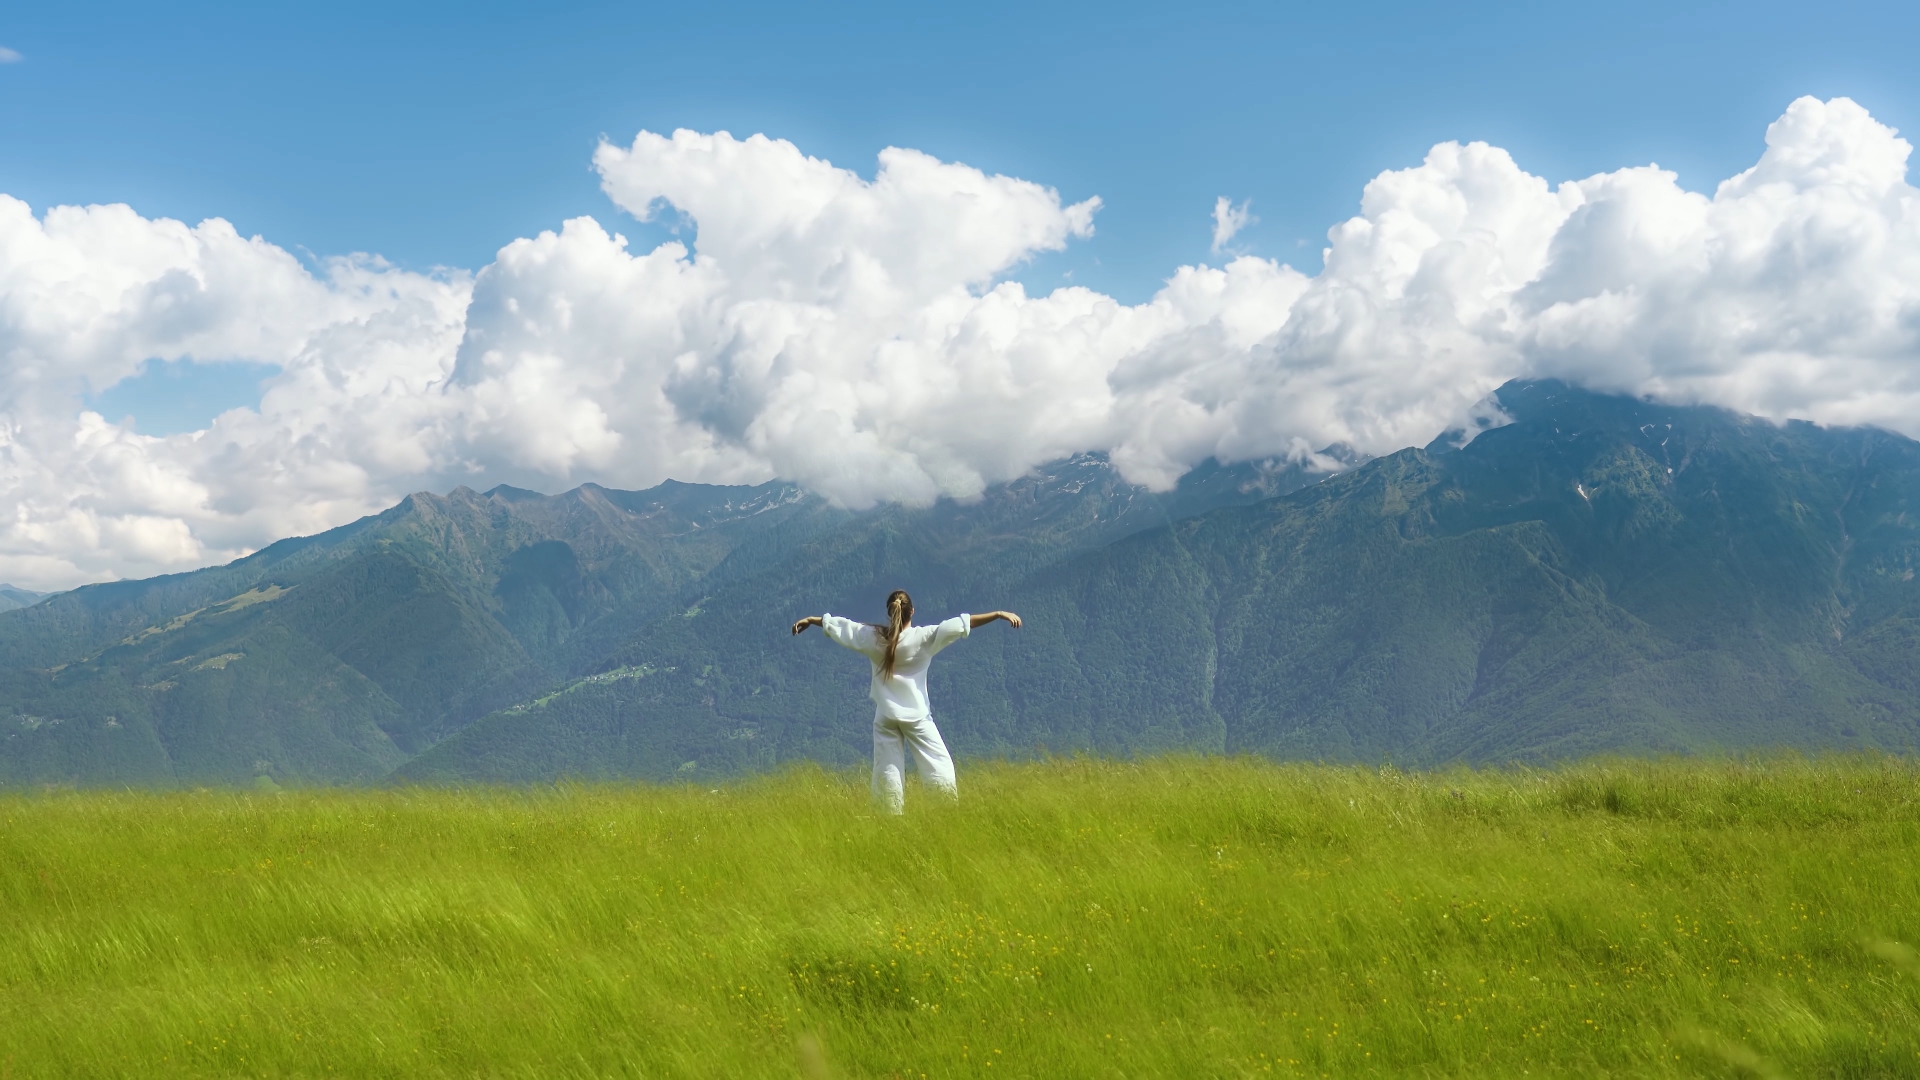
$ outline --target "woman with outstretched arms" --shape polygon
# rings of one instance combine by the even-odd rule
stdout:
[[[818,624],[829,639],[868,658],[872,666],[870,697],[875,703],[873,797],[890,813],[903,813],[906,754],[911,753],[923,782],[951,796],[957,795],[954,766],[931,715],[927,689],[927,670],[933,655],[977,628],[1001,619],[1017,629],[1022,623],[1017,615],[1002,610],[978,615],[962,614],[933,626],[912,626],[913,603],[905,591],[896,590],[888,596],[886,625],[868,624],[829,614],[804,618],[792,624],[795,636]]]

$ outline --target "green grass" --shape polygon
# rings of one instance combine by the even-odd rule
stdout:
[[[1920,765],[1906,759],[1590,764],[1561,771],[1416,774],[1221,759],[980,766],[962,770],[963,802],[945,809],[912,792],[906,819],[873,817],[859,776],[804,770],[712,790],[634,787],[157,794],[54,793],[0,798],[0,1075],[537,1076],[834,1076],[1659,1075],[1920,1076],[1920,965],[1897,943],[1920,944]]]

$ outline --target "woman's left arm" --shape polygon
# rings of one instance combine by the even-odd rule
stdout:
[[[1019,629],[1021,625],[1021,619],[1017,614],[1007,611],[994,611],[983,614],[973,614],[970,619],[970,629],[976,629],[988,624],[997,620],[1003,620],[1009,623],[1014,629]]]

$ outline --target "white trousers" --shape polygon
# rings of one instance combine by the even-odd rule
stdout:
[[[874,723],[874,761],[872,779],[872,795],[886,812],[898,814],[904,813],[904,782],[907,751],[911,751],[915,764],[923,783],[952,797],[958,797],[953,762],[931,717],[909,720],[886,718],[876,715]]]

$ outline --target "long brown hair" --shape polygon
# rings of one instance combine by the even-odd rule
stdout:
[[[910,596],[903,590],[895,590],[887,597],[886,608],[889,623],[883,626],[876,625],[875,629],[885,642],[884,660],[881,668],[883,675],[890,678],[893,672],[899,635],[910,623],[914,608]]]

